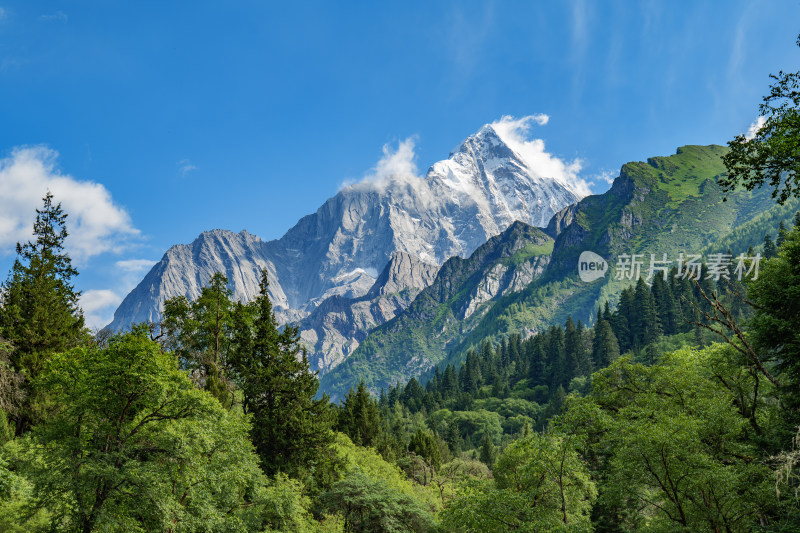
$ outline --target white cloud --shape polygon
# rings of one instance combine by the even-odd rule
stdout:
[[[139,273],[145,270],[149,270],[157,261],[146,259],[130,259],[126,260],[116,261],[115,266],[122,271],[134,273]]]
[[[417,168],[414,161],[415,157],[415,142],[414,138],[410,137],[399,143],[397,149],[393,151],[388,143],[382,147],[383,157],[379,160],[368,179],[379,182],[388,179],[406,176],[417,176]]]
[[[579,177],[583,162],[579,159],[566,161],[545,151],[545,142],[541,139],[529,139],[528,134],[533,124],[546,125],[549,121],[549,116],[544,114],[526,116],[516,119],[510,116],[504,116],[499,120],[490,124],[504,142],[523,159],[530,171],[541,177],[554,179],[565,186],[581,198],[591,193],[586,181]]]
[[[608,184],[612,184],[615,179],[619,174],[616,172],[608,170],[604,170],[595,176],[598,180],[602,180]]]
[[[139,236],[139,230],[134,227],[127,212],[113,201],[109,192],[102,184],[89,181],[81,181],[67,174],[63,174],[56,168],[57,152],[44,147],[23,147],[14,149],[8,157],[0,158],[0,251],[10,252],[16,242],[24,242],[31,238],[36,209],[41,207],[43,198],[48,190],[54,195],[54,202],[60,202],[67,215],[67,229],[70,235],[65,243],[68,253],[79,264],[92,256],[109,251],[121,251],[129,238]]]
[[[419,180],[418,171],[415,161],[416,157],[414,150],[415,146],[415,137],[410,137],[400,142],[394,150],[390,144],[385,144],[382,148],[383,155],[376,164],[359,182],[345,181],[340,188],[341,189],[349,186],[368,185],[382,188],[392,181],[398,181]]]
[[[39,19],[44,21],[51,22],[68,22],[68,15],[59,10],[54,13],[50,14],[44,14],[39,16]]]
[[[753,139],[759,130],[763,127],[766,122],[766,116],[759,116],[749,127],[747,132],[745,136],[747,140]]]
[[[88,290],[81,294],[80,301],[80,305],[83,310],[87,326],[92,330],[98,330],[110,323],[113,318],[114,311],[122,300],[121,296],[110,290],[102,289],[100,290]]]
[[[182,159],[177,163],[181,177],[184,177],[190,172],[199,168],[191,163],[189,159]]]

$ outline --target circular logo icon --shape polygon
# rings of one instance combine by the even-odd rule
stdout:
[[[578,271],[580,279],[584,282],[591,282],[604,277],[608,269],[608,263],[599,255],[590,251],[585,251],[580,254],[578,262]]]

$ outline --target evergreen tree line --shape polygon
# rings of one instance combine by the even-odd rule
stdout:
[[[397,401],[411,413],[422,413],[424,417],[444,408],[456,411],[470,411],[477,400],[489,398],[505,399],[513,396],[547,406],[532,423],[535,428],[542,428],[551,416],[560,412],[566,394],[573,390],[587,391],[589,377],[596,371],[607,367],[622,354],[630,352],[637,361],[653,364],[664,349],[661,345],[665,337],[677,337],[676,343],[686,339],[698,345],[708,344],[712,338],[701,325],[706,321],[702,313],[710,310],[711,302],[702,294],[713,295],[730,308],[737,318],[744,320],[749,311],[742,299],[744,288],[739,282],[721,279],[718,284],[707,276],[705,265],[697,282],[689,277],[679,276],[675,267],[666,276],[656,275],[649,286],[642,277],[634,284],[622,290],[617,308],[612,311],[608,301],[597,310],[593,328],[569,317],[563,326],[555,325],[526,339],[515,333],[493,345],[486,340],[476,349],[471,349],[458,367],[451,363],[436,368],[424,385],[415,378],[381,392],[379,405],[386,413]],[[481,441],[476,442],[467,434],[461,434],[461,440],[470,438],[470,445],[477,447]],[[457,438],[449,438],[448,443],[456,442]]]

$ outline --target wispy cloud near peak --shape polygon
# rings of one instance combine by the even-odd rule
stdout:
[[[560,158],[546,151],[544,139],[528,138],[532,125],[545,126],[549,121],[549,116],[545,114],[534,114],[516,119],[510,116],[504,116],[499,120],[490,124],[500,137],[527,165],[530,171],[541,177],[554,179],[581,197],[590,194],[589,184],[579,176],[583,164],[579,158],[568,161]]]

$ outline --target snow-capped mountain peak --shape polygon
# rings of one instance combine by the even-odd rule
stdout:
[[[500,127],[498,122],[484,125],[476,134],[470,136],[453,151],[448,159],[435,163],[428,172],[428,180],[441,184],[442,189],[450,191],[450,199],[462,206],[468,198],[478,206],[487,224],[486,229],[493,235],[503,230],[517,219],[535,226],[543,227],[558,210],[557,205],[565,206],[576,202],[585,195],[579,187],[571,186],[569,176],[577,174],[577,169],[546,153],[536,140],[526,142],[512,129]]]
[[[385,149],[384,157],[365,181],[344,187],[314,213],[304,217],[279,240],[263,242],[248,234],[205,234],[189,246],[174,246],[122,303],[110,328],[120,329],[142,320],[159,320],[164,299],[181,293],[193,298],[214,272],[222,271],[230,278],[236,297],[247,300],[256,296],[259,268],[268,268],[276,312],[286,321],[304,317],[330,296],[357,298],[366,294],[395,251],[409,254],[428,264],[440,265],[454,255],[465,257],[493,236],[498,235],[517,220],[544,228],[555,213],[580,199],[580,194],[566,185],[577,170],[543,151],[543,144],[526,140],[519,132],[527,119],[514,122],[506,118],[485,126],[462,142],[449,158],[433,164],[424,177],[418,177],[413,162],[413,141],[402,142],[395,153]]]

